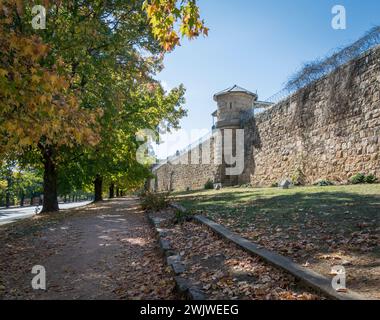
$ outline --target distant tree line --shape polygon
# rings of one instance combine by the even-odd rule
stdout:
[[[0,165],[0,207],[4,207],[8,208],[12,206],[21,206],[42,205],[43,193],[43,171],[29,166],[22,167],[15,161],[11,162],[7,162]],[[84,187],[78,190],[69,186],[64,186],[65,181],[59,181],[59,192],[58,201],[66,203],[67,202],[75,202],[83,200],[92,200],[94,196],[90,187]]]

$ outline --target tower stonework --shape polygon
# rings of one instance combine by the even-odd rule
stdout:
[[[243,152],[243,158],[244,156],[244,143],[237,144],[237,130],[242,128],[241,125],[241,117],[242,113],[252,110],[254,102],[256,102],[258,98],[257,94],[256,94],[236,85],[233,86],[214,95],[214,100],[217,104],[217,110],[213,114],[217,120],[214,128],[220,132],[222,143],[216,146],[216,151],[222,163],[219,168],[216,180],[224,186],[230,186],[237,185],[239,181],[238,175],[230,175],[226,172],[228,167],[234,167],[234,157],[238,156],[238,151]],[[227,140],[229,136],[230,141]]]
[[[237,129],[241,128],[241,114],[242,112],[251,110],[253,107],[253,103],[257,101],[258,97],[257,94],[251,92],[236,85],[235,86],[220,92],[214,95],[214,100],[217,104],[218,110],[212,115],[215,115],[217,119],[216,125],[216,129]]]

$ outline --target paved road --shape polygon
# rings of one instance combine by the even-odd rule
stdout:
[[[10,223],[16,220],[23,219],[30,217],[36,214],[36,206],[29,206],[27,207],[22,207],[6,209],[0,209],[0,225]],[[67,209],[79,207],[84,206],[92,202],[88,201],[83,201],[81,202],[70,203],[64,204],[59,204],[59,208],[62,209]],[[41,211],[43,207],[39,206],[39,211]]]

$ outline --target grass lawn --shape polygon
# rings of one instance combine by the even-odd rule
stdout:
[[[380,298],[380,248],[379,244],[380,218],[380,184],[372,185],[335,186],[325,187],[299,187],[286,190],[275,188],[230,188],[219,190],[207,190],[173,194],[174,198],[185,207],[197,213],[201,213],[239,233],[255,242],[289,257],[302,264],[326,275],[330,273],[332,265],[344,265],[346,269],[349,288],[360,292],[370,297]]]

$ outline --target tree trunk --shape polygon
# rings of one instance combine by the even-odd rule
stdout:
[[[43,204],[42,213],[53,212],[59,211],[58,201],[57,186],[57,172],[55,164],[52,158],[53,151],[50,147],[46,147],[41,149],[43,158],[44,169],[43,198]]]
[[[109,198],[112,199],[115,197],[114,190],[115,186],[114,183],[111,183],[109,187]]]
[[[10,195],[7,191],[6,193],[5,205],[7,209],[8,208],[10,207]]]
[[[12,182],[12,178],[10,178],[10,176],[12,173],[11,171],[9,174],[9,177],[7,177],[7,184],[6,195],[5,204],[6,208],[9,208],[11,204],[11,194]]]
[[[95,193],[94,202],[98,202],[103,200],[102,197],[102,177],[98,174],[95,179],[94,181],[94,185]]]
[[[23,193],[21,193],[20,200],[20,206],[23,207],[24,207],[25,198],[25,194]]]
[[[120,197],[120,190],[117,186],[116,193],[117,197]]]

